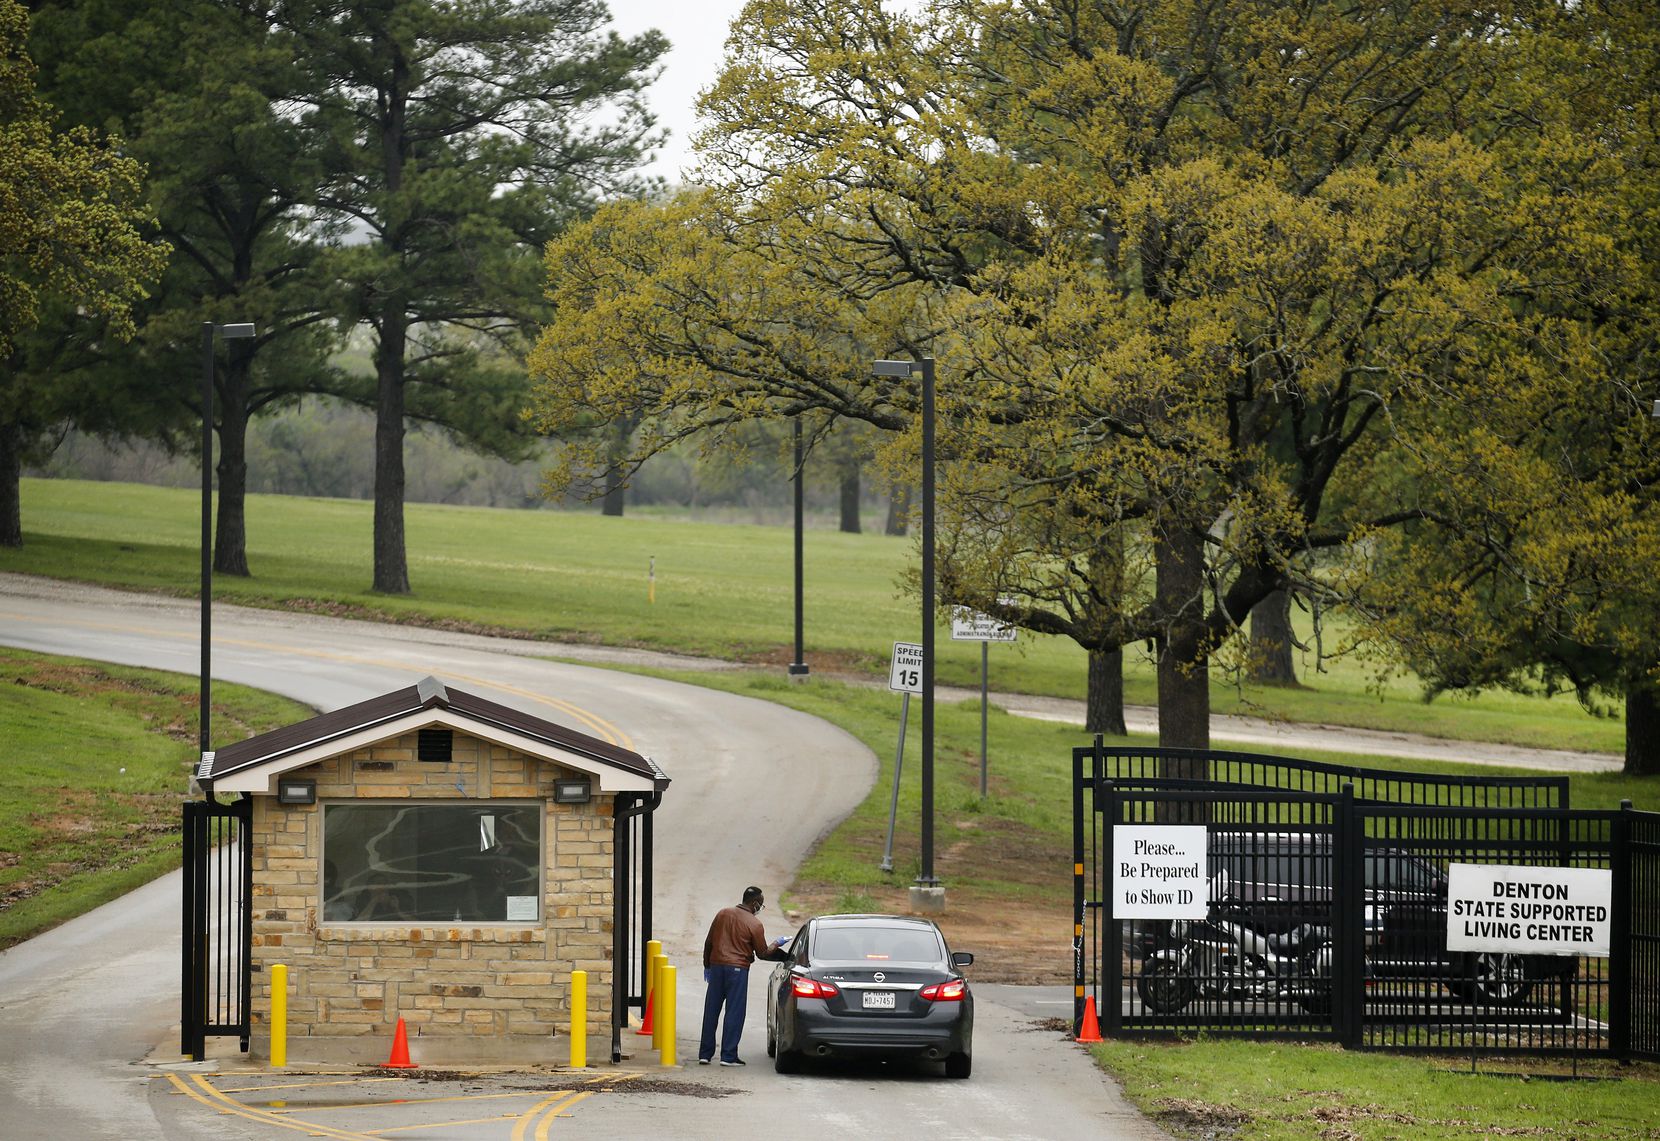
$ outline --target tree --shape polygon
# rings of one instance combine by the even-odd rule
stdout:
[[[126,338],[132,334],[131,310],[163,266],[167,247],[145,238],[150,217],[140,198],[141,167],[112,142],[102,141],[83,128],[55,131],[56,113],[36,95],[34,66],[27,52],[28,14],[13,0],[0,0],[0,363],[0,504],[0,546],[22,545],[19,487],[23,450],[62,414],[49,376],[23,367],[16,340],[39,323],[44,310],[57,303],[77,312],[87,336]]]
[[[533,0],[448,4],[425,0],[284,0],[274,11],[322,82],[303,98],[302,126],[326,139],[318,210],[352,228],[362,241],[340,247],[331,267],[344,284],[341,320],[369,325],[373,335],[376,479],[373,589],[390,593],[409,592],[403,521],[405,419],[415,413],[452,427],[471,438],[505,447],[520,430],[523,378],[514,358],[544,313],[539,303],[538,254],[545,242],[605,195],[631,193],[641,186],[630,172],[651,140],[650,119],[637,99],[667,45],[656,32],[629,39],[602,33],[609,12],[595,0]]]
[[[88,386],[102,392],[137,386],[146,394],[142,416],[112,425],[119,433],[152,437],[170,447],[195,447],[202,413],[198,383],[200,331],[203,321],[252,321],[260,335],[228,345],[215,372],[218,496],[213,568],[220,573],[248,575],[245,500],[248,485],[247,430],[251,418],[306,394],[347,392],[346,378],[326,364],[338,338],[328,305],[331,289],[319,266],[323,234],[305,207],[317,174],[313,142],[285,110],[315,80],[287,34],[271,25],[271,4],[253,0],[231,4],[194,0],[160,6],[135,0],[75,0],[42,8],[34,32],[44,85],[72,121],[120,131],[130,152],[152,171],[147,188],[162,234],[176,252],[152,297],[139,311],[138,351],[117,362],[87,361]]]
[[[1419,517],[1411,503],[1331,494],[1399,433],[1434,432],[1449,414],[1483,415],[1465,383],[1500,389],[1535,367],[1571,374],[1581,360],[1537,339],[1513,305],[1518,292],[1574,294],[1555,271],[1569,260],[1595,261],[1595,234],[1566,165],[1541,161],[1511,172],[1512,137],[1537,135],[1538,95],[1499,79],[1528,66],[1529,18],[1546,6],[1521,0],[1493,11],[1436,3],[1373,9],[1236,0],[1225,3],[936,3],[914,20],[866,0],[803,6],[759,0],[746,7],[726,70],[707,100],[706,171],[724,176],[718,256],[678,247],[655,270],[595,271],[590,300],[615,286],[644,292],[572,323],[594,344],[555,405],[601,407],[625,390],[649,392],[663,435],[643,434],[639,447],[791,408],[822,407],[900,432],[915,422],[905,393],[862,380],[861,344],[930,351],[940,359],[947,453],[981,468],[1025,511],[1048,501],[1062,513],[1048,533],[1110,539],[1151,564],[1151,590],[1120,622],[1120,636],[1157,647],[1163,743],[1208,743],[1208,657],[1266,595],[1286,587],[1334,600],[1348,596],[1348,578],[1306,573],[1310,554],[1355,550],[1372,534]],[[675,330],[642,362],[599,350],[606,320]],[[857,322],[867,335],[826,342],[823,328]],[[718,270],[740,264],[765,283],[738,282]],[[700,295],[697,280],[722,280],[721,298]],[[1088,552],[1090,566],[1112,567],[1112,551]],[[821,334],[812,348],[792,338],[810,326]],[[671,360],[696,378],[670,384]]]

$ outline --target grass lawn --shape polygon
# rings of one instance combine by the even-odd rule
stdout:
[[[411,504],[405,508],[412,595],[386,596],[370,592],[372,504],[361,501],[249,496],[247,514],[251,579],[217,578],[216,597],[249,605],[316,609],[388,620],[517,633],[539,638],[643,646],[777,666],[793,657],[793,573],[790,529],[681,522],[659,517],[607,518],[587,512],[521,511]],[[199,496],[196,492],[128,484],[29,479],[22,482],[25,547],[0,552],[0,569],[192,596],[198,580]],[[1617,753],[1624,749],[1621,719],[1590,716],[1569,698],[1544,699],[1497,693],[1425,703],[1411,679],[1397,679],[1378,690],[1370,666],[1343,658],[1316,674],[1305,660],[1303,689],[1213,687],[1213,708],[1303,721],[1422,733],[1450,738]],[[854,671],[884,676],[892,642],[919,640],[914,600],[899,585],[916,560],[915,540],[812,530],[806,534],[806,655],[815,672]],[[1003,690],[1081,698],[1085,688],[1085,654],[1069,641],[1023,634],[1018,645],[992,647],[991,685]],[[979,648],[974,643],[952,643],[947,628],[936,638],[940,684],[979,686]],[[1136,651],[1126,662],[1126,697],[1132,704],[1152,704],[1155,690],[1150,664]],[[655,602],[648,595],[647,568],[655,562]]]
[[[1468,1057],[1399,1056],[1273,1042],[1202,1040],[1177,1044],[1117,1041],[1091,1047],[1099,1063],[1120,1079],[1130,1100],[1176,1137],[1246,1141],[1302,1141],[1311,1137],[1339,1141],[1466,1141],[1503,1136],[1619,1141],[1660,1138],[1660,1067],[1647,1063],[1625,1065],[1604,1061],[1582,1063],[1577,1082],[1566,1064],[1542,1059],[1482,1058],[1472,1075]]]
[[[5,700],[0,702],[0,737],[7,745],[0,762],[0,949],[15,943],[119,896],[178,865],[180,815],[198,738],[196,678],[39,656],[0,647],[0,685],[5,685]],[[214,715],[227,738],[259,732],[309,716],[312,711],[294,702],[231,684],[214,689]]]

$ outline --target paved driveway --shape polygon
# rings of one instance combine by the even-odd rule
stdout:
[[[362,1074],[278,1075],[213,1061],[181,1065],[176,1060],[179,948],[178,883],[170,877],[0,956],[0,1133],[9,1138],[253,1138],[299,1133],[333,1137],[774,1137],[801,1127],[867,1137],[1018,1138],[1163,1136],[1126,1105],[1078,1047],[1034,1027],[1031,1001],[987,994],[977,1005],[974,1079],[950,1083],[928,1068],[833,1066],[785,1079],[764,1063],[763,970],[753,973],[744,1069],[662,1067],[646,1052],[579,1077],[554,1073],[373,1079]],[[214,676],[278,692],[328,710],[431,675],[587,729],[604,731],[656,758],[673,779],[657,825],[657,929],[680,973],[680,1057],[694,1058],[702,934],[709,916],[754,881],[777,897],[812,842],[864,798],[877,770],[874,756],[846,733],[813,718],[769,704],[645,677],[540,659],[556,647],[283,613],[215,608]],[[46,652],[194,673],[198,658],[196,608],[187,603],[0,574],[0,642]],[[776,913],[767,913],[769,932],[787,933]]]

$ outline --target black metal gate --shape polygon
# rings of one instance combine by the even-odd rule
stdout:
[[[195,1061],[205,1059],[205,1039],[210,1036],[237,1036],[245,1053],[250,1043],[252,888],[252,853],[249,841],[253,801],[245,797],[226,805],[210,799],[185,803],[183,817],[183,907],[181,1001],[181,1053]]]
[[[611,1061],[622,1060],[622,1035],[628,1024],[628,1012],[632,1008],[644,1013],[646,998],[646,944],[653,939],[652,907],[654,862],[653,812],[661,805],[662,793],[618,795],[614,835],[613,1000]]]
[[[1105,749],[1098,743],[1074,753],[1076,1026],[1091,996],[1107,1034],[1196,1032],[1331,1039],[1357,1048],[1514,1051],[1655,1057],[1660,1031],[1655,999],[1660,983],[1660,814],[1569,811],[1565,778],[1462,778],[1354,769],[1251,754]],[[1453,863],[1608,869],[1612,880],[1611,948],[1608,957],[1476,954],[1448,951],[1444,870]],[[1199,925],[1118,918],[1111,892],[1113,831],[1118,825],[1192,823],[1206,827],[1208,918]],[[1243,946],[1258,935],[1263,956],[1247,962]]]

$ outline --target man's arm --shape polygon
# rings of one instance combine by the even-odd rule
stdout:
[[[757,958],[772,961],[785,961],[790,957],[785,948],[775,946],[769,943],[766,938],[763,925],[757,920],[751,930],[754,952]]]

